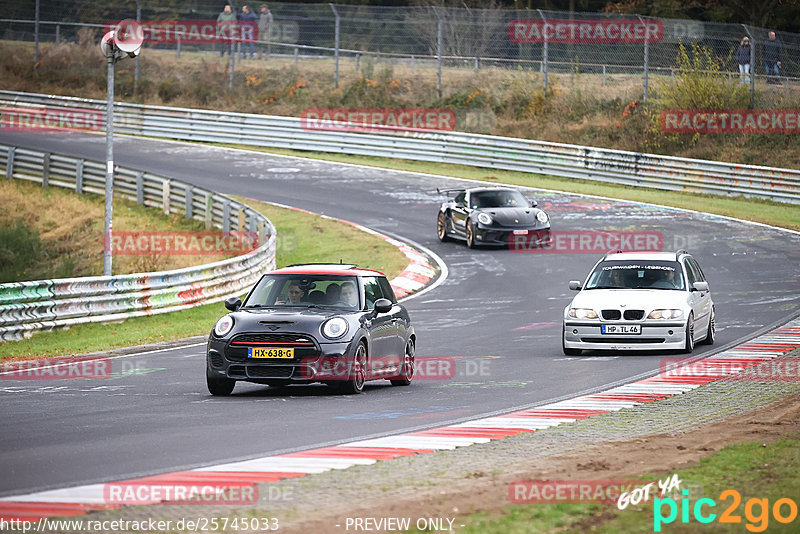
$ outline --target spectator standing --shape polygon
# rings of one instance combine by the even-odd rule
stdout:
[[[235,22],[236,22],[236,17],[232,10],[230,4],[226,4],[222,12],[217,16],[217,34],[222,44],[221,52],[221,56],[224,56],[226,49],[229,49],[231,45],[231,39],[222,36],[230,36]]]
[[[271,51],[271,41],[272,27],[274,20],[273,16],[268,8],[266,4],[261,6],[259,18],[259,41],[266,41],[266,45],[260,47],[259,54],[260,58],[263,57],[264,47],[266,50],[266,57],[269,58]]]
[[[736,52],[736,56],[739,68],[740,76],[740,84],[750,84],[751,54],[751,46],[749,38],[745,36],[743,37],[739,46]]]
[[[767,83],[772,84],[780,85],[780,71],[782,55],[781,44],[777,39],[774,31],[770,31],[768,35],[768,40],[763,44],[762,56],[764,63],[767,76]],[[775,78],[771,78],[774,74]]]
[[[249,6],[243,4],[242,9],[242,13],[239,18],[240,22],[248,24],[250,26],[250,30],[244,27],[242,29],[242,35],[250,34],[251,38],[244,40],[242,47],[242,56],[246,58],[248,46],[250,51],[250,58],[253,59],[255,54],[255,48],[252,36],[252,30],[256,28],[259,18],[255,13],[250,10]]]

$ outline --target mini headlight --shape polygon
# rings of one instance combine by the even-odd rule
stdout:
[[[536,217],[539,222],[545,224],[548,220],[548,216],[545,212],[540,210],[539,212],[538,210]]]
[[[214,327],[214,334],[218,337],[223,337],[229,333],[233,327],[234,323],[233,317],[229,314],[224,316],[218,320]]]
[[[650,319],[677,319],[681,318],[683,314],[682,310],[678,309],[656,309],[651,311],[647,318]]]
[[[583,308],[571,308],[568,313],[570,317],[582,319],[594,319],[599,318],[597,314],[593,309]]]
[[[477,218],[479,223],[486,225],[490,225],[492,224],[492,220],[491,216],[485,213],[480,213]]]
[[[348,324],[346,320],[340,317],[334,317],[325,322],[322,327],[322,332],[325,337],[332,339],[336,339],[345,335],[348,329]]]

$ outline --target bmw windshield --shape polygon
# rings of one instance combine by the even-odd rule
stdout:
[[[597,265],[586,284],[584,289],[648,289],[683,290],[685,286],[681,266],[677,261],[658,261],[634,260],[632,261],[604,261]]]
[[[300,275],[265,275],[257,284],[244,303],[244,308],[314,307],[327,306],[351,310],[360,310],[357,277],[353,276],[311,275],[306,274]]]

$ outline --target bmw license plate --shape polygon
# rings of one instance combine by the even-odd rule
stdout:
[[[528,230],[513,230],[513,235],[526,235],[528,234]]]
[[[248,358],[271,358],[294,359],[294,348],[264,348],[262,347],[256,348],[248,348]]]
[[[641,325],[601,325],[601,334],[627,335],[632,335],[641,334]]]

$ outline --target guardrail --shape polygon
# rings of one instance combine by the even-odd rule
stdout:
[[[258,235],[258,248],[246,254],[209,264],[161,272],[46,280],[0,284],[0,341],[20,339],[35,331],[92,322],[105,322],[174,311],[223,300],[246,289],[254,283],[262,273],[275,267],[276,233],[274,226],[266,217],[247,206],[223,195],[177,180],[146,172],[117,167],[115,171],[115,193],[135,200],[142,205],[160,208],[166,213],[182,213],[186,217],[204,221],[207,229],[216,226],[224,232],[241,229]],[[18,179],[73,189],[78,193],[90,192],[104,194],[105,163],[0,144],[0,164],[7,179]]]
[[[301,150],[387,157],[468,165],[478,167],[519,171],[665,190],[757,197],[796,204],[800,203],[800,170],[727,163],[477,134],[437,131],[416,131],[374,127],[380,133],[363,133],[310,129],[298,118],[118,103],[115,107],[115,132],[190,141],[217,142]],[[0,91],[0,107],[79,107],[104,110],[105,101],[7,91]]]

